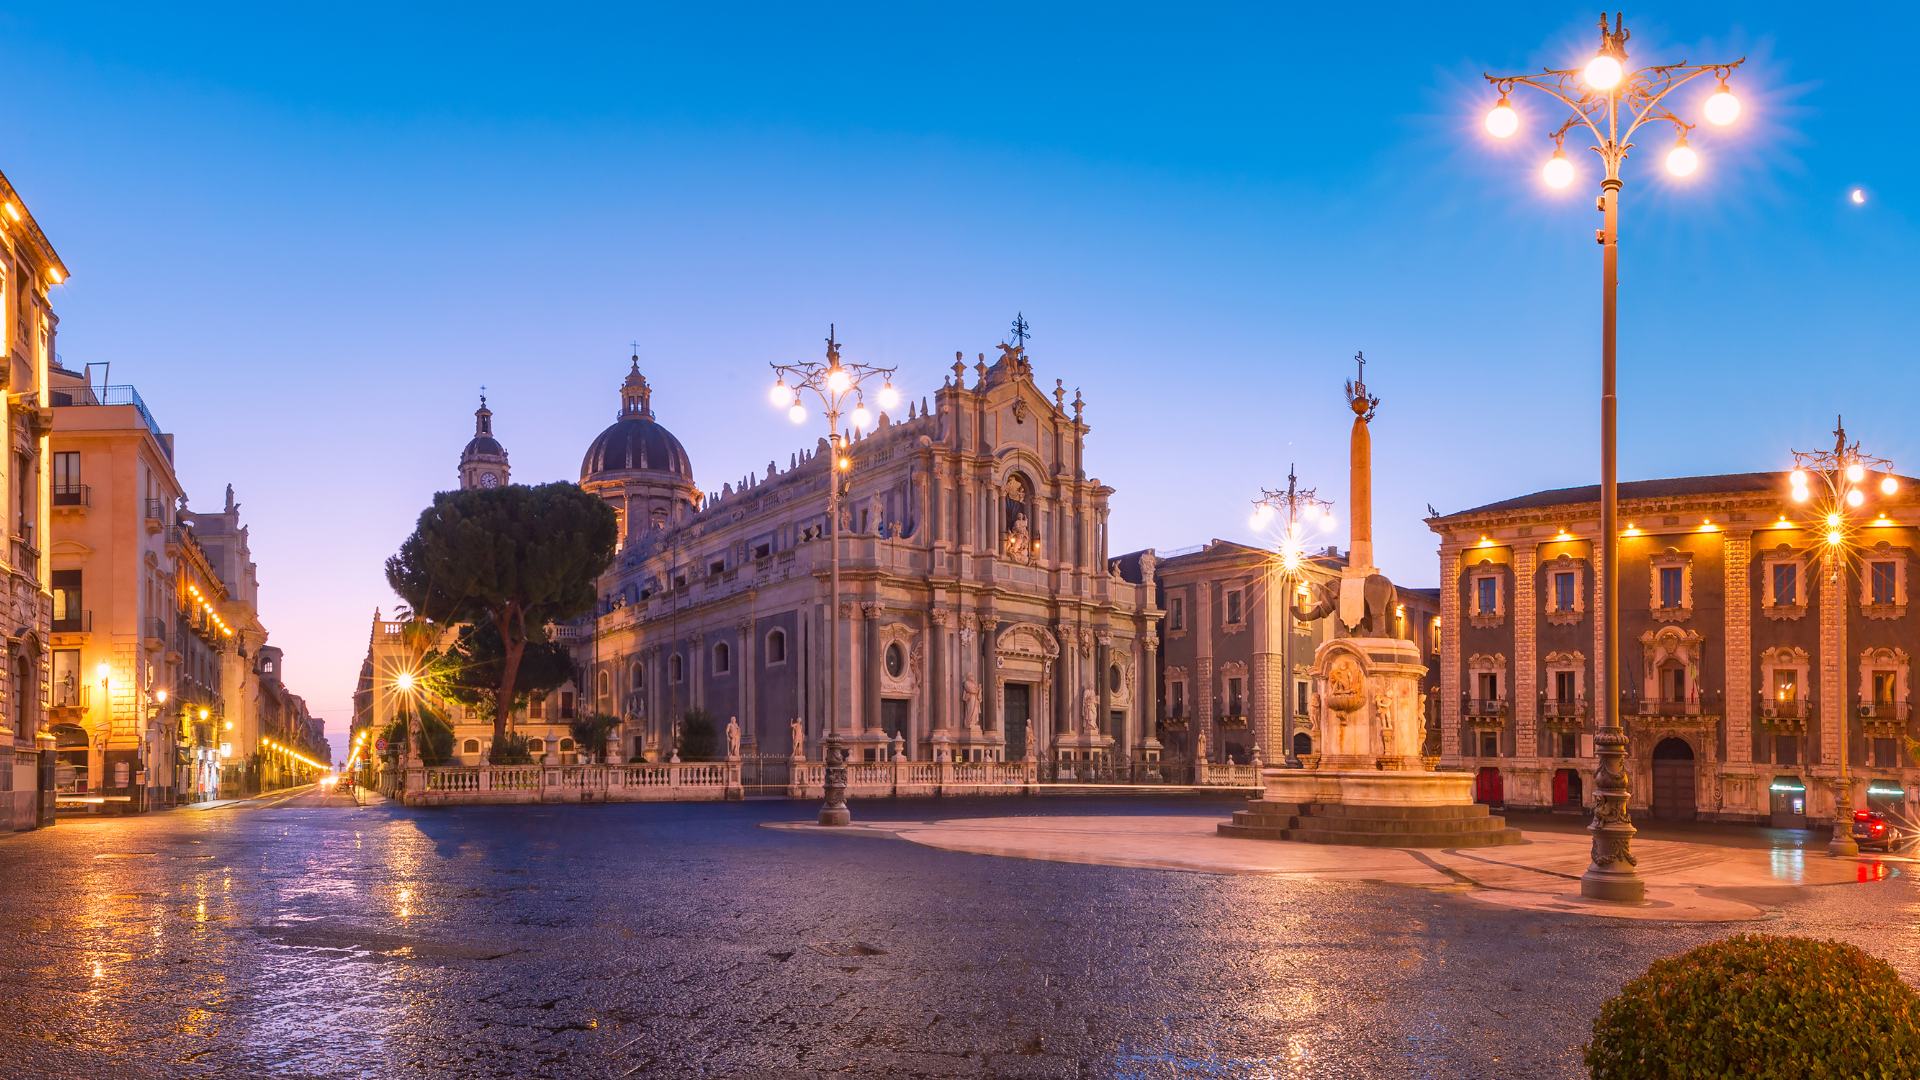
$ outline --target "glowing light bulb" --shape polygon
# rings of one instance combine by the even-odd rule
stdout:
[[[1846,501],[1849,506],[1858,507],[1864,503],[1865,499],[1865,494],[1861,489],[1853,488],[1848,491],[1846,497]]]
[[[1790,482],[1795,487],[1802,487],[1807,485],[1809,477],[1807,473],[1802,469],[1795,469],[1790,475]]]
[[[844,368],[835,365],[830,371],[826,380],[828,388],[836,394],[843,393],[852,386],[852,375]]]
[[[1689,146],[1683,140],[1671,149],[1665,161],[1670,174],[1681,177],[1689,176],[1697,170],[1699,162],[1697,153]]]
[[[1882,479],[1880,486],[1882,494],[1892,496],[1900,489],[1898,481],[1893,475],[1888,475]]]
[[[408,672],[402,672],[396,676],[395,683],[396,688],[404,692],[408,692],[412,690],[414,686],[414,677],[412,673]]]
[[[1509,103],[1507,98],[1504,94],[1498,103],[1488,113],[1485,118],[1485,126],[1487,131],[1496,138],[1507,138],[1516,132],[1519,124],[1518,115]]]
[[[1837,528],[1840,524],[1842,519],[1839,513],[1835,512],[1827,515],[1826,524],[1831,528]]]
[[[1263,528],[1270,522],[1275,512],[1271,505],[1265,502],[1256,505],[1251,517],[1252,522],[1255,528]]]
[[[1862,464],[1856,462],[1848,465],[1845,471],[1846,478],[1849,482],[1858,483],[1862,481],[1865,477],[1866,470]]]
[[[1607,53],[1599,53],[1587,64],[1583,72],[1584,81],[1593,89],[1604,92],[1611,90],[1620,83],[1624,75],[1624,69],[1619,59]]]
[[[1567,159],[1562,150],[1557,148],[1543,169],[1543,179],[1551,187],[1557,189],[1566,188],[1574,179],[1574,168],[1571,161]]]
[[[1836,546],[1841,544],[1844,539],[1843,533],[1839,530],[1836,529],[1828,531],[1826,539],[1828,544]]]
[[[1804,503],[1810,498],[1810,491],[1805,485],[1795,486],[1792,490],[1792,497],[1794,501]]]
[[[869,426],[872,420],[872,413],[862,404],[856,406],[852,411],[850,418],[852,426],[857,429],[863,429]]]
[[[807,411],[805,406],[796,402],[789,407],[788,412],[789,419],[796,424],[804,422],[807,417]]]
[[[899,393],[889,380],[882,387],[877,395],[878,403],[882,409],[892,409],[898,405],[900,398]]]
[[[1717,89],[1707,100],[1704,107],[1704,113],[1708,121],[1718,126],[1729,125],[1737,119],[1741,110],[1741,101],[1732,94],[1723,80]]]
[[[1332,528],[1334,524],[1334,516],[1330,510],[1324,513],[1321,523],[1326,527]]]
[[[794,391],[786,385],[783,377],[776,381],[769,394],[770,400],[775,408],[786,408],[794,402]]]

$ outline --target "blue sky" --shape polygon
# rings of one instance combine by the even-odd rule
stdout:
[[[1478,126],[1490,99],[1479,73],[1576,63],[1593,47],[1593,10],[1545,5],[1241,7],[967,5],[582,7],[334,5],[307,13],[243,4],[161,7],[74,2],[0,11],[0,61],[12,93],[0,120],[0,158],[74,273],[57,298],[66,363],[109,361],[177,435],[182,476],[202,504],[233,482],[251,522],[266,619],[298,689],[340,732],[373,607],[392,607],[380,568],[433,490],[451,485],[479,384],[487,384],[517,480],[574,478],[584,446],[613,415],[630,341],[638,340],[659,416],[685,441],[703,485],[716,487],[808,443],[765,404],[766,362],[814,355],[830,320],[854,359],[900,365],[902,386],[931,395],[956,350],[989,351],[1017,310],[1032,322],[1036,375],[1086,394],[1092,470],[1115,488],[1115,550],[1247,537],[1247,501],[1288,469],[1345,503],[1345,418],[1338,392],[1357,348],[1384,403],[1375,430],[1380,561],[1401,582],[1430,585],[1437,569],[1422,514],[1595,478],[1598,294],[1592,154],[1570,193],[1551,197],[1538,182],[1549,110],[1522,98],[1523,132],[1494,145]],[[1915,469],[1915,159],[1904,77],[1920,17],[1891,4],[1811,15],[1799,4],[1673,4],[1628,15],[1635,61],[1745,57],[1742,124],[1697,135],[1702,171],[1685,185],[1665,179],[1659,134],[1630,163],[1623,218],[1622,474],[1629,478],[1774,467],[1825,435],[1837,410],[1872,450]]]

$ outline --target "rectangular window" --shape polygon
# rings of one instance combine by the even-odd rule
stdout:
[[[1576,700],[1576,674],[1571,671],[1555,671],[1554,676],[1555,701],[1565,703]]]
[[[1499,700],[1499,676],[1497,672],[1483,672],[1478,673],[1476,677],[1480,700],[1490,702]]]
[[[756,559],[764,559],[769,557],[771,553],[771,547],[770,543],[763,542],[756,545],[753,552]]]
[[[1776,735],[1775,740],[1775,763],[1782,765],[1798,765],[1798,737],[1791,735]]]
[[[560,697],[560,720],[571,720],[575,718],[575,694],[571,691],[562,691]]]
[[[1874,765],[1883,768],[1895,768],[1899,767],[1897,744],[1896,740],[1889,738],[1876,738],[1872,741]]]
[[[1776,669],[1774,673],[1774,696],[1777,703],[1794,703],[1798,701],[1798,669]]]
[[[1797,604],[1798,566],[1792,563],[1774,563],[1772,569],[1773,605],[1790,606]]]
[[[1659,567],[1659,594],[1661,607],[1667,609],[1675,609],[1683,606],[1684,594],[1684,568],[1676,566]]]
[[[1559,756],[1563,758],[1579,758],[1579,737],[1577,732],[1564,731],[1559,733]]]
[[[1184,630],[1184,598],[1179,596],[1169,597],[1168,620],[1168,628],[1173,631]]]
[[[708,571],[710,576],[719,576],[725,571],[725,563],[723,559],[716,559],[709,563]]]
[[[1308,680],[1300,679],[1295,681],[1294,690],[1294,711],[1296,716],[1305,716],[1309,713],[1310,701],[1310,684]]]
[[[82,501],[81,470],[80,452],[66,451],[53,454],[54,464],[52,500],[53,505],[80,505]]]
[[[1570,613],[1575,609],[1575,593],[1576,575],[1570,571],[1562,571],[1554,573],[1554,607],[1557,612]]]
[[[77,632],[85,629],[82,605],[82,571],[77,569],[53,571],[51,585],[53,603],[52,630],[56,632]]]
[[[1239,716],[1244,714],[1242,689],[1243,685],[1242,680],[1236,677],[1228,679],[1228,714],[1232,716]]]
[[[1478,734],[1479,752],[1478,756],[1491,758],[1499,756],[1499,737],[1497,732],[1483,731]]]
[[[545,715],[545,695],[538,693],[530,696],[528,704],[528,715],[531,720],[543,720]]]
[[[1870,590],[1871,602],[1875,605],[1893,605],[1896,601],[1897,566],[1893,561],[1879,560],[1870,563]]]
[[[1491,577],[1483,577],[1476,580],[1476,614],[1485,615],[1496,615],[1498,608],[1498,579]]]
[[[1225,592],[1225,622],[1229,625],[1240,624],[1243,620],[1243,593],[1239,590],[1235,589]]]
[[[1185,715],[1185,705],[1184,682],[1176,681],[1170,684],[1170,707],[1172,714],[1177,718]]]

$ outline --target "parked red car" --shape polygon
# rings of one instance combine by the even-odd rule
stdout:
[[[1860,809],[1853,814],[1852,835],[1860,848],[1876,848],[1889,851],[1903,839],[1900,829],[1878,812]]]

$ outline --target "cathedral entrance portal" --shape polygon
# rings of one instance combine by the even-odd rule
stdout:
[[[1009,682],[1004,685],[1005,707],[1004,718],[1005,760],[1012,761],[1024,759],[1026,755],[1031,713],[1032,688],[1030,684]]]

